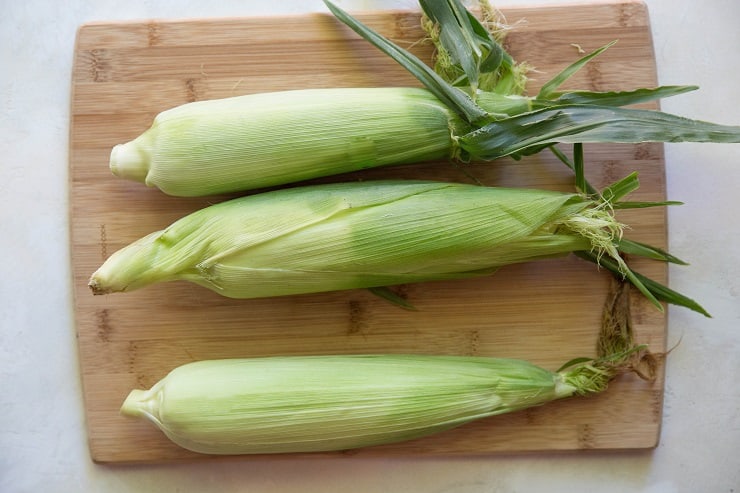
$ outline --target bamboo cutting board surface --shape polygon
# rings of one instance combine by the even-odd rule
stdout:
[[[592,356],[610,275],[573,257],[508,267],[491,277],[466,281],[428,283],[397,287],[419,311],[404,311],[361,291],[256,300],[231,300],[187,283],[171,283],[130,293],[95,297],[87,289],[88,276],[114,251],[150,232],[163,228],[185,214],[229,197],[173,198],[137,183],[118,180],[107,170],[110,148],[143,132],[159,111],[185,102],[259,92],[313,87],[418,85],[411,76],[325,13],[287,17],[174,20],[85,24],[78,30],[72,79],[70,154],[70,220],[77,337],[92,460],[108,463],[172,461],[206,458],[176,447],[149,423],[119,417],[118,408],[131,388],[148,388],[174,367],[193,360],[273,355],[355,353],[417,353],[474,355],[524,358],[552,370],[574,357]],[[429,438],[335,455],[454,455],[586,449],[635,449],[655,447],[659,437],[663,392],[663,368],[653,383],[626,374],[599,396],[559,401],[540,408],[483,420]],[[586,5],[504,9],[507,21],[515,26],[506,41],[511,54],[535,66],[529,92],[581,55],[616,39],[618,43],[575,76],[568,86],[594,90],[627,89],[657,85],[648,13],[643,3],[628,1]],[[324,180],[419,177],[440,180],[470,181],[472,176],[485,184],[572,190],[573,177],[566,168],[544,153],[519,163],[509,160],[460,168],[445,162],[373,170]],[[600,187],[637,169],[643,183],[634,200],[665,200],[663,150],[660,144],[587,146],[587,178]],[[432,47],[421,42],[418,12],[376,12],[357,15],[360,19],[427,61]],[[629,224],[628,238],[666,247],[666,211],[658,208],[620,213],[620,219]],[[666,317],[635,294],[632,308],[638,340],[661,352],[665,346]],[[666,267],[640,260],[632,265],[660,282],[667,282]]]

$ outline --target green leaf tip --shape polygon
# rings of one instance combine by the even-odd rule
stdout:
[[[615,40],[608,44],[581,58],[564,69],[542,86],[537,96],[537,99],[550,99],[557,88],[559,87],[591,60],[605,51],[610,47],[614,45],[617,41]]]
[[[389,302],[392,304],[404,309],[412,311],[418,311],[418,309],[406,299],[401,296],[387,287],[372,287],[367,290],[376,296]]]
[[[701,314],[708,318],[712,318],[709,312],[701,306],[698,302],[659,283],[631,269],[630,270],[630,275],[627,279],[663,313],[664,309],[660,303],[661,301],[672,305],[684,307]],[[582,259],[587,260],[607,269],[620,279],[625,278],[616,262],[609,258],[598,258],[593,252],[583,251],[573,253]]]

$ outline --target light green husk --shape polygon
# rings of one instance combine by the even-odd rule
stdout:
[[[250,298],[387,286],[424,281],[466,278],[490,274],[503,265],[565,255],[573,251],[592,250],[609,255],[622,228],[604,207],[580,195],[538,190],[494,188],[453,183],[413,181],[379,181],[319,185],[285,189],[234,199],[202,209],[179,220],[163,231],[152,233],[113,254],[91,277],[89,284],[95,294],[129,291],[159,282],[179,280],[191,281],[230,298]]]
[[[267,187],[319,177],[385,165],[454,158],[457,151],[453,136],[464,134],[473,129],[426,90],[414,88],[339,88],[302,90],[258,94],[190,103],[159,113],[150,128],[132,141],[114,147],[110,156],[110,168],[114,175],[147,184],[173,196],[198,196]]]
[[[120,409],[124,415],[148,418],[179,446],[198,452],[212,454],[246,454],[342,450],[407,440],[452,428],[473,420],[538,405],[575,394],[576,388],[564,381],[564,377],[519,360],[468,357],[396,355],[357,355],[351,356],[275,357],[194,362],[177,368],[147,391],[133,390]]]
[[[541,405],[560,398],[602,392],[617,375],[626,371],[634,371],[647,380],[655,378],[656,359],[641,346],[634,344],[629,317],[628,284],[622,283],[607,299],[596,358],[577,358],[555,372],[541,368],[523,360],[479,357],[422,355],[357,355],[272,357],[199,361],[178,367],[148,390],[132,390],[120,409],[123,415],[150,420],[176,444],[193,451],[208,454],[258,454],[336,451],[404,441],[450,429],[474,420]]]

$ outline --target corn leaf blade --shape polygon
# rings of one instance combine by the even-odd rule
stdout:
[[[537,99],[550,99],[557,88],[559,87],[590,61],[616,43],[616,41],[612,41],[612,42],[581,58],[564,69],[542,86],[537,96]]]
[[[688,263],[672,255],[664,250],[647,244],[626,239],[623,238],[617,241],[617,247],[620,252],[630,255],[635,255],[656,260],[682,265],[689,265]]]
[[[546,147],[564,164],[568,167],[575,172],[576,170],[576,166],[575,162],[570,159],[564,152],[554,145]],[[584,175],[581,185],[585,187],[580,189],[589,196],[593,197],[597,197],[599,194],[598,190],[594,187],[586,180]]]
[[[630,280],[643,294],[648,293],[650,298],[678,306],[684,307],[710,318],[711,316],[698,302],[667,287],[637,272],[630,270],[631,274]],[[597,264],[609,270],[616,276],[621,278],[622,274],[619,270],[617,264],[610,259],[606,258],[599,259],[594,253],[586,251],[581,251],[574,254],[579,257]],[[638,284],[633,281],[636,280]]]
[[[472,156],[480,159],[491,160],[506,156],[526,153],[530,150],[558,143],[594,143],[601,142],[624,143],[659,142],[693,142],[740,143],[740,126],[730,126],[690,119],[658,111],[579,105],[566,105],[558,107],[530,112],[496,121],[459,138],[460,146]]]
[[[677,201],[657,201],[653,202],[643,201],[622,201],[612,205],[612,209],[632,209],[647,208],[668,206],[683,205],[683,202]]]
[[[576,188],[583,193],[587,193],[590,186],[585,177],[585,170],[583,149],[583,145],[580,143],[575,143],[573,146],[573,167],[575,174]]]
[[[607,92],[577,91],[558,92],[551,94],[551,99],[544,101],[535,98],[533,104],[537,107],[542,107],[572,104],[580,104],[610,106],[618,107],[645,103],[678,95],[697,90],[698,86],[688,85],[684,86],[662,86],[655,88],[642,88],[631,91],[611,91]]]
[[[611,204],[618,203],[620,199],[639,188],[638,172],[634,172],[623,178],[608,186],[602,190],[601,195],[605,201]]]
[[[417,308],[407,300],[387,287],[371,287],[367,290],[376,296],[389,302],[392,304],[407,310],[413,311],[417,311]]]

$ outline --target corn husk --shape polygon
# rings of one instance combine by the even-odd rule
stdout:
[[[130,291],[159,282],[182,280],[191,281],[230,298],[251,298],[385,286],[424,281],[454,279],[486,275],[507,264],[560,256],[576,250],[593,250],[619,258],[612,241],[621,234],[621,227],[603,206],[580,195],[538,190],[494,188],[452,183],[408,181],[380,181],[321,185],[281,190],[243,197],[211,206],[178,220],[163,231],[154,232],[113,254],[91,277],[89,284],[95,294]]]
[[[334,451],[402,441],[450,429],[473,420],[539,405],[552,400],[573,395],[578,388],[567,382],[565,377],[520,360],[472,357],[397,355],[351,355],[338,356],[272,357],[200,361],[178,367],[147,391],[133,390],[120,408],[123,415],[148,419],[164,432],[169,439],[187,449],[206,454],[253,454]]]
[[[457,115],[423,88],[338,88],[298,90],[257,94],[189,103],[162,112],[155,118],[151,127],[132,141],[114,146],[110,158],[110,168],[115,176],[141,182],[174,196],[197,196],[268,187],[313,178],[392,164],[451,158],[456,154],[456,146],[453,137],[471,129]]]

